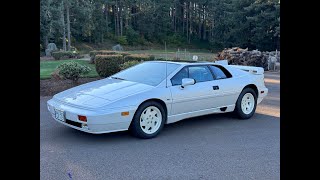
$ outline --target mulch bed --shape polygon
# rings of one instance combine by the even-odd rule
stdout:
[[[40,80],[40,96],[52,96],[60,92],[76,86],[86,83],[94,81],[101,79],[100,77],[96,78],[81,78],[79,79],[77,84],[75,84],[70,80],[58,80],[50,79]]]

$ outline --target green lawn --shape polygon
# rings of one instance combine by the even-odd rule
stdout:
[[[83,76],[86,77],[98,77],[98,75],[96,71],[95,66],[94,64],[89,64],[89,61],[81,60],[59,60],[57,61],[40,61],[40,79],[47,79],[51,77],[51,73],[55,70],[58,65],[64,62],[70,62],[74,61],[80,63],[80,64],[89,66],[91,69],[91,71],[87,74]]]

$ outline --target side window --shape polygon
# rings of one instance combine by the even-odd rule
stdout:
[[[189,77],[195,79],[196,83],[199,82],[212,81],[213,79],[213,78],[212,74],[207,66],[190,66],[189,69]]]
[[[195,79],[196,83],[198,82],[202,82],[214,80],[212,74],[207,66],[188,66],[190,67],[185,67],[176,74],[171,80],[171,82],[173,86],[177,85],[181,85],[183,77],[184,78],[191,78]]]
[[[180,85],[182,84],[182,80],[183,78],[187,78],[189,77],[188,74],[188,69],[189,68],[185,67],[179,71],[171,80],[171,82],[173,86],[176,85]]]
[[[218,79],[223,79],[231,77],[231,74],[228,72],[224,72],[227,71],[217,66],[211,65],[210,67],[214,74],[217,80]]]

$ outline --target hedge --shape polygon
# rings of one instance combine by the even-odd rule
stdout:
[[[138,64],[142,62],[140,61],[126,61],[128,62],[124,62],[124,63],[120,65],[120,69],[123,70]]]
[[[79,53],[74,51],[54,51],[56,52],[52,52],[51,54],[55,60],[65,59],[76,58],[79,56]]]
[[[104,50],[93,50],[95,51],[91,51],[89,52],[90,58],[90,63],[94,63],[95,59],[95,56],[98,55],[116,55],[117,53],[116,51]]]
[[[130,54],[131,53],[120,51],[116,53],[119,54],[123,56],[124,57],[130,55]]]
[[[147,54],[131,54],[126,56],[125,55],[124,60],[125,62],[130,61],[150,61],[155,59],[155,56]]]
[[[116,73],[120,71],[120,64],[124,63],[123,62],[123,56],[121,55],[96,55],[95,58],[95,64],[96,70],[100,77],[107,77]]]

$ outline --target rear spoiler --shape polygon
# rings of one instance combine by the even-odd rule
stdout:
[[[222,60],[220,61],[215,61],[216,64],[227,65],[227,66],[243,70],[253,74],[264,74],[264,69],[261,67],[248,66],[236,65],[228,65],[228,61],[226,60]]]

